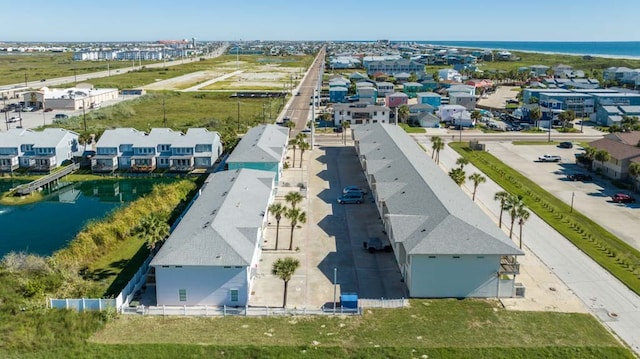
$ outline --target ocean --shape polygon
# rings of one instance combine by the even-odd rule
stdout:
[[[445,46],[487,49],[496,50],[503,50],[546,53],[552,53],[578,55],[586,55],[617,58],[640,58],[640,42],[635,41],[625,42],[528,42],[506,41],[414,41],[422,44],[443,45]]]

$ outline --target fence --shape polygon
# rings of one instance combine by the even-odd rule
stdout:
[[[338,307],[334,308],[312,309],[283,308],[279,307],[254,307],[200,306],[140,306],[136,308],[124,307],[122,313],[127,314],[157,315],[166,316],[285,316],[308,315],[335,315],[339,314],[358,315],[362,313],[360,308],[354,308]]]
[[[115,299],[102,299],[92,298],[70,299],[49,299],[49,305],[51,308],[64,309],[74,309],[78,311],[91,310],[97,310],[101,311],[110,308],[115,308],[120,311],[129,304],[135,294],[142,286],[145,282],[145,278],[152,258],[153,257],[149,256],[134,275],[125,287]]]
[[[405,298],[395,299],[388,299],[382,298],[378,299],[374,299],[358,298],[358,307],[361,308],[401,308],[405,307],[409,305],[409,301]]]
[[[81,299],[49,299],[49,304],[51,308],[62,309],[73,309],[79,312],[87,310],[95,311],[96,310],[101,311],[110,308],[116,308],[116,299],[87,299],[83,298]]]

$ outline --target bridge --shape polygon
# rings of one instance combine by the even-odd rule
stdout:
[[[35,180],[29,183],[21,185],[16,188],[16,194],[22,196],[27,195],[31,193],[39,188],[44,187],[77,170],[81,167],[77,162],[73,164],[65,167],[59,171],[47,175],[41,178]]]

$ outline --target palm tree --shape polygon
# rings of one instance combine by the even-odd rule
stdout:
[[[532,108],[529,113],[529,118],[534,121],[535,126],[537,127],[539,126],[538,121],[542,118],[542,114],[541,110],[539,106],[535,106],[537,107]]]
[[[298,192],[290,192],[285,195],[285,200],[289,203],[291,204],[292,208],[296,208],[297,207],[295,206],[303,200],[303,196]]]
[[[479,173],[474,173],[467,178],[472,181],[474,185],[473,190],[472,201],[475,201],[475,197],[478,185],[482,183],[486,182],[486,178]]]
[[[500,191],[494,194],[494,200],[500,201],[500,208],[501,210],[499,218],[499,228],[501,228],[503,213],[506,210],[505,205],[506,207],[506,202],[507,198],[511,195],[508,192],[504,191]]]
[[[529,219],[530,213],[523,204],[522,206],[518,207],[516,214],[517,219],[518,217],[519,231],[519,248],[522,249],[522,241],[523,235],[522,231],[524,223]]]
[[[478,110],[474,110],[471,114],[471,119],[475,120],[476,122],[481,120],[482,118],[482,113]]]
[[[342,121],[341,126],[343,130],[342,133],[343,138],[343,142],[346,146],[346,132],[347,130],[350,126],[350,122],[346,121]]]
[[[634,162],[629,165],[628,170],[629,175],[631,176],[634,183],[634,190],[637,183],[637,178],[639,174],[640,176],[640,163]]]
[[[459,157],[456,161],[456,165],[459,165],[461,170],[462,169],[463,169],[465,165],[466,165],[470,162],[469,161],[467,158],[463,157]]]
[[[283,309],[286,307],[287,296],[288,284],[292,277],[295,272],[300,265],[299,260],[289,257],[279,258],[274,262],[271,270],[272,274],[284,281]]]
[[[591,162],[595,160],[595,155],[597,151],[597,149],[593,147],[586,146],[584,149],[585,149],[584,158],[585,158]]]
[[[293,129],[295,128],[295,123],[293,121],[289,120],[286,124],[286,126],[289,130],[289,132]]]
[[[300,150],[300,168],[302,168],[303,156],[304,152],[311,149],[311,145],[307,142],[303,140],[298,145],[298,146]]]
[[[604,168],[604,162],[606,162],[610,160],[610,155],[607,150],[601,149],[596,151],[594,158],[595,160],[601,162],[601,168]]]
[[[436,153],[436,143],[442,141],[440,137],[441,136],[432,136],[431,140],[432,142],[432,158],[433,160]]]
[[[562,111],[558,116],[560,120],[561,120],[563,124],[563,128],[568,128],[568,123],[574,120],[576,116],[574,111],[572,110]]]
[[[622,131],[627,132],[634,130],[635,130],[638,124],[638,117],[634,116],[623,115],[621,122],[622,130]]]
[[[398,108],[398,116],[401,120],[402,123],[407,123],[407,120],[409,116],[410,110],[409,112],[409,107],[406,105],[400,105]]]
[[[511,225],[509,233],[509,238],[512,238],[513,229],[515,221],[517,217],[520,207],[524,207],[524,203],[522,201],[521,196],[510,195],[507,199],[505,205],[508,212],[511,218]]]
[[[449,173],[449,175],[452,179],[458,186],[462,186],[466,179],[466,175],[462,168],[453,168]]]
[[[290,208],[284,213],[285,217],[289,219],[291,223],[291,232],[289,250],[292,250],[293,238],[294,229],[298,223],[306,223],[306,213],[298,208]]]
[[[276,251],[278,249],[279,229],[280,221],[285,213],[287,209],[285,206],[279,203],[274,203],[269,206],[268,211],[273,215],[276,220],[276,240],[275,247]]]
[[[432,147],[435,153],[435,155],[436,163],[439,164],[439,152],[443,149],[445,145],[443,140],[438,136],[433,136],[432,139]]]
[[[156,245],[166,237],[169,233],[170,228],[166,220],[166,214],[157,212],[153,212],[141,218],[138,224],[134,229],[137,237],[145,241],[148,249],[151,250],[155,249]]]
[[[293,154],[292,167],[296,167],[295,166],[296,148],[298,144],[298,139],[296,138],[292,138],[294,139],[290,139],[288,143],[293,149]]]

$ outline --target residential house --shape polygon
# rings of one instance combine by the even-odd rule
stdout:
[[[164,128],[153,129],[148,133],[131,128],[118,128],[111,130],[106,130],[96,144],[96,155],[92,161],[92,172],[112,172],[118,170],[122,171],[147,172],[157,169],[164,169],[179,172],[188,172],[196,169],[211,170],[223,150],[219,134],[202,128],[196,128],[188,129],[186,133],[179,132]]]
[[[377,91],[378,89],[377,93],[379,97],[385,97],[390,94],[394,93],[395,89],[394,88],[394,84],[390,82],[377,82],[376,85]]]
[[[413,73],[420,77],[424,72],[424,64],[412,60],[404,59],[398,59],[394,60],[372,61],[365,61],[363,64],[366,70],[367,74],[372,74],[378,72],[382,72],[395,76],[397,74],[404,72],[409,74]]]
[[[596,115],[596,122],[599,124],[609,126],[617,125],[620,126],[622,122],[623,116],[633,116],[640,117],[640,106],[599,106]]]
[[[229,170],[233,170],[241,168],[246,168],[275,172],[275,180],[277,184],[281,177],[286,156],[286,151],[289,138],[289,129],[285,127],[270,124],[266,125],[262,125],[251,128],[242,138],[234,150],[225,161]]]
[[[410,73],[406,72],[395,73],[394,77],[397,83],[402,84],[403,84],[409,81],[409,80],[412,76]]]
[[[471,95],[475,95],[475,87],[470,85],[452,85],[447,88],[447,92],[450,97],[453,93],[461,93]]]
[[[346,87],[338,86],[334,86],[329,88],[329,101],[332,103],[343,103],[347,102],[348,88]]]
[[[48,128],[41,131],[14,128],[4,132],[0,132],[0,172],[11,172],[19,168],[23,168],[32,171],[48,172],[62,165],[73,158],[74,154],[78,154],[80,151],[78,140],[78,134],[74,132],[60,128]]]
[[[407,105],[408,103],[409,96],[407,94],[396,92],[398,93],[393,93],[386,96],[385,102],[386,106],[392,109],[398,107],[402,105]]]
[[[417,102],[419,104],[427,104],[433,106],[436,110],[440,107],[442,100],[442,96],[436,93],[432,92],[420,92],[416,94]]]
[[[592,163],[592,169],[601,171],[606,176],[613,179],[625,179],[629,177],[628,171],[629,163],[640,161],[640,147],[637,146],[640,144],[640,131],[634,131],[630,132],[619,132],[606,135],[601,139],[589,143],[589,146],[599,150],[604,150],[609,153],[610,159],[603,163],[594,160]]]
[[[351,73],[349,76],[349,80],[353,82],[364,81],[362,80],[367,80],[370,78],[366,75],[361,73],[356,71],[356,72]]]
[[[407,82],[403,84],[403,92],[408,95],[409,98],[414,98],[418,95],[416,94],[423,91],[423,88],[421,83],[413,82]]]
[[[452,118],[454,114],[466,111],[466,107],[459,105],[441,105],[438,110],[438,114],[443,122],[452,122]]]
[[[476,108],[477,99],[475,95],[471,95],[467,93],[458,92],[450,93],[449,99],[451,105],[459,105],[464,106],[466,110],[471,111]]]
[[[422,83],[422,91],[433,91],[437,89],[439,85],[438,84],[433,78],[429,78],[431,79],[422,79],[418,81],[421,85]]]
[[[462,81],[462,75],[457,71],[453,69],[440,69],[442,70],[438,70],[438,75],[441,81],[442,80],[447,80],[451,81],[460,82]]]
[[[366,102],[370,104],[376,104],[377,99],[378,95],[377,89],[369,82],[358,82],[355,84],[356,88],[356,96],[360,102]]]
[[[260,260],[264,229],[266,229],[268,208],[274,197],[274,183],[275,173],[250,169],[237,169],[210,174],[196,199],[150,263],[155,272],[157,305],[184,306],[206,305],[213,306],[247,306],[250,297],[253,283]]]
[[[389,123],[390,114],[390,110],[387,106],[372,105],[368,103],[356,102],[357,103],[343,104],[338,104],[334,105],[334,109],[333,118],[335,126],[341,126],[343,121],[349,122],[351,125],[371,123]]]
[[[470,128],[474,127],[476,124],[476,120],[471,117],[471,113],[470,112],[465,110],[466,111],[458,112],[452,114],[449,122],[453,125],[461,127],[465,127]]]
[[[549,66],[541,65],[533,65],[528,67],[529,70],[531,75],[537,77],[541,77],[546,76],[547,72],[548,71],[550,67]]]
[[[355,148],[389,239],[398,265],[411,297],[450,297],[454,298],[477,297],[515,297],[515,276],[520,272],[516,257],[524,254],[496,225],[424,152],[400,127],[381,124],[370,124],[353,129]]]

